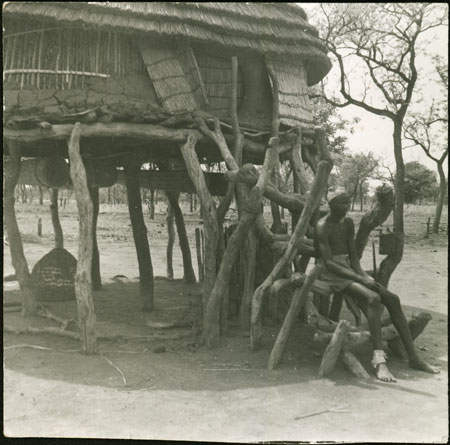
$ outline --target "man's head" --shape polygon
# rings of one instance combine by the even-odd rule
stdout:
[[[330,209],[331,213],[341,218],[345,216],[348,211],[350,207],[350,197],[344,189],[338,189],[328,195],[328,202]]]

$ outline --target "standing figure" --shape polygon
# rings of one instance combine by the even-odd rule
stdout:
[[[345,292],[354,298],[366,312],[373,346],[373,355],[372,364],[378,379],[387,382],[395,382],[395,379],[386,366],[386,355],[382,347],[381,320],[382,304],[387,308],[394,325],[398,332],[408,354],[410,367],[432,373],[440,372],[421,359],[415,349],[407,321],[402,310],[399,297],[378,283],[361,268],[355,245],[355,232],[353,220],[346,216],[350,206],[350,198],[344,190],[338,190],[329,197],[329,213],[319,220],[315,228],[315,247],[320,256],[318,261],[323,267],[320,279],[329,283],[335,292]]]

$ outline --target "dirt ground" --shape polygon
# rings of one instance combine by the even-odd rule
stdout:
[[[291,441],[447,442],[448,427],[447,372],[447,234],[424,239],[426,218],[432,215],[433,207],[408,207],[405,216],[407,237],[404,258],[392,277],[390,288],[400,295],[407,315],[425,310],[434,317],[416,343],[422,356],[441,369],[441,374],[434,376],[409,369],[406,363],[395,357],[389,358],[390,368],[399,381],[395,384],[384,384],[373,379],[367,382],[358,381],[339,365],[327,379],[316,378],[322,350],[313,341],[313,332],[299,322],[291,336],[281,365],[276,371],[267,371],[266,364],[279,326],[264,326],[263,349],[251,353],[248,332],[243,332],[231,321],[229,334],[218,349],[208,350],[197,345],[187,322],[192,321],[200,292],[199,284],[182,284],[182,258],[176,243],[174,250],[175,281],[165,279],[166,226],[162,212],[152,222],[146,217],[155,276],[156,310],[151,313],[141,313],[138,295],[137,262],[126,207],[102,205],[98,231],[103,289],[94,293],[98,334],[122,336],[115,340],[99,341],[99,356],[84,356],[78,351],[80,345],[74,340],[47,335],[19,335],[4,333],[4,435],[11,437],[67,437],[184,440],[228,442]],[[24,246],[30,269],[54,244],[48,207],[17,204],[19,226],[23,232]],[[78,232],[75,205],[70,203],[60,213],[67,249],[76,256]],[[4,325],[58,326],[56,322],[39,318],[23,319],[17,312],[4,312]],[[63,317],[76,318],[75,301],[44,303],[54,312]],[[187,215],[187,225],[194,265],[196,265],[194,229],[200,225],[198,215]],[[17,282],[4,282],[4,302],[19,301]],[[8,247],[4,246],[4,275],[13,273]],[[178,327],[162,330],[146,325],[150,322],[174,322]],[[370,351],[363,351],[357,355],[370,372]],[[36,237],[37,216],[42,217],[43,237]],[[371,266],[371,249],[367,249],[363,265]],[[112,279],[117,275],[126,275],[126,279]],[[157,346],[166,352],[154,352]]]

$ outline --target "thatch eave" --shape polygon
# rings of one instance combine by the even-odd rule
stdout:
[[[319,39],[298,30],[285,38],[281,37],[262,34],[255,38],[252,34],[248,35],[243,30],[228,29],[224,26],[210,25],[206,22],[187,21],[183,24],[178,16],[149,18],[143,15],[138,15],[135,11],[131,14],[120,14],[112,8],[108,8],[108,14],[105,13],[106,6],[71,3],[66,4],[56,3],[36,3],[34,8],[27,7],[20,3],[9,3],[4,10],[5,16],[12,15],[28,16],[48,21],[82,26],[107,28],[127,33],[141,33],[162,38],[182,39],[191,43],[199,43],[206,44],[212,47],[254,51],[263,54],[283,54],[301,58],[307,62],[308,84],[312,85],[320,81],[329,71],[331,64],[322,46]]]

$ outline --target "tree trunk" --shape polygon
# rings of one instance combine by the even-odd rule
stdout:
[[[359,187],[360,189],[360,210],[362,213],[363,209],[363,197],[364,199],[363,192],[363,184],[362,180]]]
[[[447,190],[447,186],[446,182],[445,173],[443,167],[443,161],[437,163],[437,165],[439,176],[439,192],[433,224],[433,233],[438,234],[439,232],[439,227],[445,198],[445,194]]]
[[[193,213],[194,212],[193,201],[193,194],[191,193],[189,194],[190,202],[190,213]]]
[[[4,188],[4,217],[10,248],[12,262],[18,282],[20,286],[22,298],[22,315],[25,316],[35,315],[37,310],[37,305],[35,296],[33,290],[27,262],[24,254],[22,241],[15,214],[15,200],[14,193],[21,169],[21,153],[20,146],[16,143],[8,141],[11,168],[4,172],[5,177]]]
[[[357,196],[357,192],[359,183],[359,179],[357,179],[355,187],[353,193],[352,200],[352,204],[351,209],[353,212],[355,203]]]
[[[79,243],[77,269],[75,279],[75,290],[77,302],[78,314],[78,322],[82,346],[83,351],[87,354],[91,355],[96,353],[96,340],[95,325],[96,319],[92,295],[91,271],[92,267],[92,258],[93,236],[92,226],[93,220],[93,206],[89,194],[86,171],[80,153],[80,147],[79,143],[80,139],[81,127],[81,123],[76,123],[73,129],[69,144],[70,174],[75,191],[76,198],[79,216]]]
[[[147,229],[145,225],[140,196],[140,188],[139,173],[142,162],[138,153],[134,153],[125,165],[125,174],[129,213],[131,221],[139,268],[140,284],[140,294],[143,304],[143,311],[152,311],[154,306],[154,289],[153,270],[147,233]]]
[[[150,189],[149,207],[150,213],[150,219],[153,220],[154,220],[155,216],[155,191],[154,189]],[[138,173],[139,175],[139,172]]]
[[[39,194],[39,205],[43,205],[43,190],[41,186],[38,186]]]
[[[92,228],[93,234],[93,242],[92,265],[92,284],[94,290],[100,290],[102,286],[100,268],[100,258],[96,234],[98,217],[99,213],[99,191],[98,187],[91,187],[89,190],[91,199],[93,206],[93,224]]]
[[[174,213],[173,208],[169,200],[167,211],[167,215],[166,220],[168,235],[168,241],[166,253],[167,264],[166,273],[168,278],[173,279],[174,275],[173,270],[173,260],[172,262],[173,254],[173,247],[175,239],[174,220]]]
[[[394,121],[394,131],[393,136],[394,152],[396,163],[395,185],[394,222],[394,232],[404,233],[404,203],[405,199],[404,182],[405,175],[402,148],[402,121]],[[400,258],[401,261],[402,254]]]
[[[170,204],[171,211],[173,208],[178,235],[179,242],[182,254],[183,259],[184,277],[184,281],[188,283],[195,283],[196,281],[195,274],[193,268],[191,254],[184,220],[182,212],[178,201],[179,197],[179,193],[175,192],[166,192],[167,197]]]
[[[60,248],[60,249],[64,248],[64,241],[62,228],[60,222],[58,208],[58,189],[54,188],[51,191],[51,199],[50,208],[52,223],[54,231],[55,243],[55,248]]]

